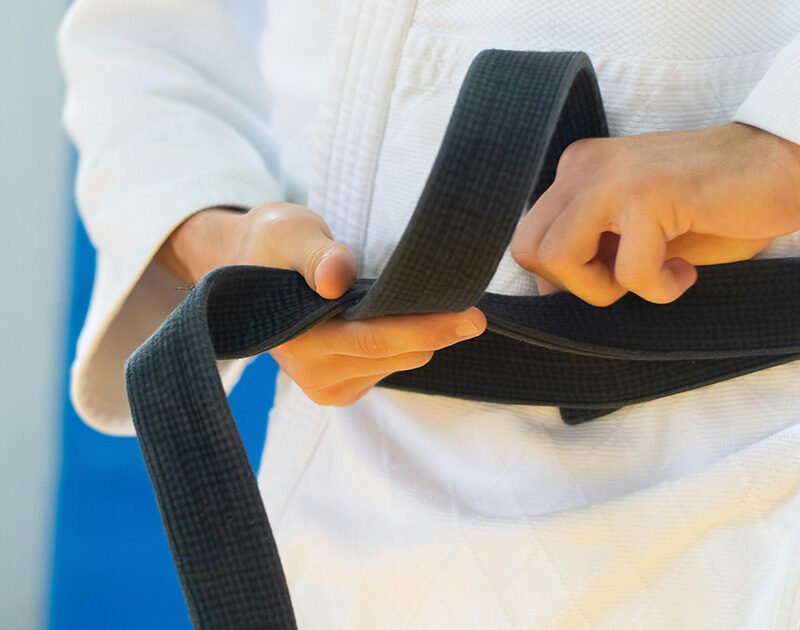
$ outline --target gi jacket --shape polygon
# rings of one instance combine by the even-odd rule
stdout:
[[[72,369],[71,394],[77,410],[89,424],[106,433],[131,434],[122,363],[180,301],[176,280],[151,260],[172,229],[193,213],[211,206],[251,207],[273,199],[301,202],[324,217],[335,237],[357,253],[360,276],[377,277],[409,219],[435,155],[469,61],[483,48],[586,50],[595,66],[613,135],[703,127],[738,120],[800,143],[800,5],[794,0],[560,0],[76,0],[63,22],[58,41],[67,84],[64,122],[80,153],[77,192],[79,208],[98,255],[94,292]],[[800,364],[790,364],[625,409],[579,428],[562,425],[555,408],[501,405],[376,389],[349,407],[318,407],[281,371],[259,477],[301,628],[797,628],[800,622]],[[534,277],[505,256],[488,290],[516,295],[536,292]],[[800,234],[777,238],[760,256],[800,256]],[[219,363],[226,389],[233,387],[246,361]]]

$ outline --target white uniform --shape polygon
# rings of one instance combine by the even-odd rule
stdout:
[[[439,145],[461,81],[472,58],[484,48],[585,50],[596,67],[613,135],[704,127],[739,119],[800,143],[800,1],[786,0],[77,0],[60,30],[60,51],[69,88],[64,121],[81,154],[77,188],[80,209],[99,258],[93,297],[72,373],[72,400],[87,423],[106,433],[133,433],[123,386],[123,361],[181,299],[174,279],[150,261],[175,225],[197,210],[218,205],[250,206],[280,198],[306,204],[325,218],[335,237],[356,251],[362,276],[378,275],[410,217]],[[281,371],[259,478],[302,629],[416,628],[795,629],[800,628],[800,361],[625,409],[579,427],[564,426],[554,408],[480,403],[377,388],[349,407],[318,407]],[[506,256],[488,290],[519,294],[536,292],[533,277]],[[800,233],[777,239],[761,256],[800,256]],[[221,363],[226,388],[233,386],[246,361]]]

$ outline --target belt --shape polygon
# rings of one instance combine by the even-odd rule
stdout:
[[[688,390],[800,358],[800,260],[791,258],[756,260],[698,268],[698,282],[674,303],[656,306],[630,293],[609,307],[593,307],[567,292],[541,296],[510,296],[485,292],[521,215],[553,181],[560,152],[576,139],[609,135],[594,71],[586,54],[578,52],[528,52],[489,50],[478,54],[467,73],[436,160],[415,211],[390,260],[377,279],[359,278],[340,298],[329,300],[316,295],[297,271],[251,266],[224,267],[208,274],[125,364],[128,395],[136,431],[155,492],[183,591],[195,627],[206,629],[295,628],[295,619],[284,574],[256,482],[219,379],[216,360],[254,355],[286,342],[334,316],[355,320],[390,314],[459,311],[476,304],[487,316],[487,331],[480,336],[438,351],[424,367],[394,373],[378,382],[378,386],[485,401],[557,406],[568,424],[594,419],[622,406]]]

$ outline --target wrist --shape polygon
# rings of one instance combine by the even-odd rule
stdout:
[[[244,213],[232,208],[214,207],[196,212],[181,223],[170,235],[162,245],[155,257],[156,262],[184,282],[194,283],[198,281],[207,273],[216,268],[235,263],[234,257],[239,248],[237,243],[241,238]]]
[[[791,179],[793,188],[794,206],[796,213],[800,218],[800,144],[775,136],[781,140],[787,152],[787,170]]]
[[[739,122],[735,122],[730,124],[746,130],[758,137],[764,150],[753,153],[767,159],[772,158],[778,167],[777,171],[778,175],[773,190],[784,190],[784,194],[778,197],[787,202],[793,214],[800,218],[800,145],[763,129]]]
[[[774,141],[776,147],[776,151],[780,152],[781,163],[789,182],[787,195],[789,200],[788,208],[791,213],[798,220],[800,220],[800,145],[773,134],[769,134]]]

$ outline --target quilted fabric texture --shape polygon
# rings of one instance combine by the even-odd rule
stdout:
[[[335,315],[356,320],[386,314],[461,310],[476,303],[486,314],[490,330],[479,338],[439,351],[424,368],[392,374],[378,384],[382,386],[489,401],[562,406],[562,418],[571,423],[592,419],[620,406],[678,392],[800,358],[800,331],[791,316],[800,308],[800,263],[794,259],[759,260],[701,269],[699,283],[672,305],[654,305],[630,296],[605,309],[590,307],[572,295],[510,296],[484,292],[509,242],[520,212],[551,183],[560,153],[572,140],[608,134],[592,66],[583,53],[542,53],[486,51],[477,57],[464,82],[438,157],[408,228],[379,278],[361,279],[336,301],[319,298],[296,272],[258,267],[228,267],[210,273],[127,363],[128,395],[139,441],[153,482],[175,562],[194,624],[203,628],[294,628],[292,606],[267,518],[217,374],[215,359],[249,356],[283,343]]]

